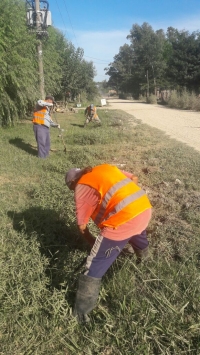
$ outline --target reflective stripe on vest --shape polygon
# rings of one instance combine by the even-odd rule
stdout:
[[[128,196],[125,198],[115,206],[112,212],[110,212],[104,221],[108,219],[114,214],[119,212],[127,206],[132,202],[136,201],[139,198],[145,195],[146,195],[145,192],[146,191],[140,190],[136,192],[129,196]]]
[[[129,178],[127,178],[118,182],[110,188],[106,194],[101,202],[101,206],[98,212],[98,214],[95,218],[94,222],[98,225],[100,222],[105,212],[106,208],[107,205],[109,201],[116,191],[120,188],[124,186],[131,181]]]
[[[135,201],[139,198],[145,195],[145,191],[141,190],[138,191],[126,197],[115,206],[114,207],[113,211],[110,212],[106,218],[102,221],[102,218],[105,213],[107,204],[117,190],[131,182],[132,182],[132,180],[128,178],[125,179],[117,183],[113,186],[110,189],[106,194],[103,199],[101,203],[101,206],[94,220],[94,221],[97,225],[101,222],[102,222],[108,219],[114,214],[119,212],[124,208],[130,204],[130,203]]]

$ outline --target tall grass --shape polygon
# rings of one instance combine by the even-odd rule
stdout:
[[[157,99],[156,95],[150,94],[152,95],[150,95],[146,98],[146,102],[149,104],[157,104]]]
[[[200,98],[193,92],[191,93],[186,90],[185,90],[181,93],[179,93],[175,91],[172,91],[167,102],[168,106],[174,108],[182,109],[187,110],[191,110],[200,111]]]
[[[161,132],[139,122],[121,111],[108,111],[104,109],[98,111],[103,123],[101,127],[90,124],[83,129],[84,119],[83,112],[57,115],[57,119],[64,130],[63,136],[67,146],[67,154],[63,152],[64,147],[56,129],[51,130],[52,148],[56,149],[47,160],[39,160],[36,155],[35,144],[31,123],[20,123],[13,129],[0,130],[1,168],[0,182],[1,204],[0,214],[1,220],[0,276],[1,280],[0,295],[0,354],[7,355],[64,355],[72,354],[113,355],[170,355],[189,354],[198,355],[200,351],[199,285],[200,209],[200,163],[199,154],[185,145],[169,138]],[[88,246],[80,237],[76,225],[73,195],[64,184],[64,174],[70,167],[101,164],[105,162],[111,163],[137,174],[141,185],[147,192],[154,208],[154,214],[148,230],[151,253],[151,258],[148,263],[137,266],[133,256],[120,256],[104,277],[98,304],[91,316],[92,323],[87,326],[77,324],[71,313],[76,290],[76,281],[79,273],[84,270],[82,262],[89,252]],[[98,231],[96,227],[90,222],[90,228],[95,235]]]

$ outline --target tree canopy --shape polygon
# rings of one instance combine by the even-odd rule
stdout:
[[[184,30],[179,32],[176,28],[169,27],[165,33],[162,29],[156,31],[146,22],[140,26],[134,23],[127,38],[130,40],[130,44],[126,44],[119,49],[119,53],[115,55],[114,60],[105,70],[107,75],[109,75],[108,85],[111,85],[119,91],[124,93],[128,92],[133,94],[136,98],[140,94],[144,94],[155,93],[156,89],[186,89],[198,92],[199,88],[200,70],[200,35],[198,31],[191,33]]]

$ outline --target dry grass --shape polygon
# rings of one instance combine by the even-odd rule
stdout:
[[[194,93],[193,92],[191,93],[185,90],[181,93],[179,93],[175,91],[171,93],[168,100],[167,99],[167,103],[169,107],[181,109],[188,110],[200,111],[200,98]]]

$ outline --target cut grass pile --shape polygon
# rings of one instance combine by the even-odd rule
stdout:
[[[200,241],[200,154],[183,144],[169,138],[163,133],[139,122],[124,112],[98,109],[103,125],[99,127],[92,123],[83,129],[84,120],[83,109],[77,114],[57,114],[57,120],[61,125],[63,137],[67,147],[66,155],[58,129],[51,129],[52,148],[56,149],[47,160],[38,160],[32,128],[29,121],[19,123],[16,127],[0,131],[0,163],[1,223],[0,276],[1,280],[0,295],[1,314],[0,319],[0,354],[7,355],[62,355],[74,354],[79,355],[152,355],[191,354],[196,355],[200,353],[200,285],[199,279]],[[134,257],[121,255],[107,273],[103,280],[98,305],[91,315],[91,324],[86,326],[77,324],[71,314],[76,288],[76,280],[83,267],[79,267],[89,251],[88,247],[81,238],[77,230],[74,209],[73,195],[64,184],[64,174],[70,168],[105,163],[115,164],[120,168],[137,174],[141,185],[147,192],[154,208],[153,217],[148,229],[151,253],[151,258],[148,263],[136,266]],[[90,227],[94,234],[98,232],[96,228],[91,222]]]

